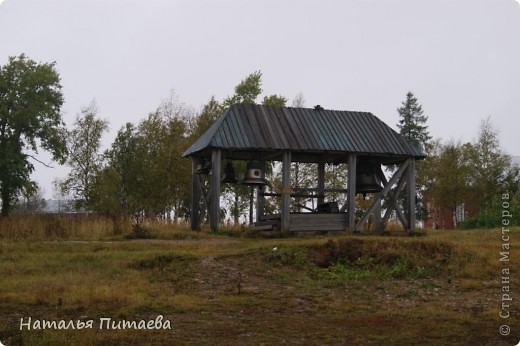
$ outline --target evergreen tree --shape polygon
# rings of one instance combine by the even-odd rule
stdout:
[[[399,120],[397,126],[400,130],[400,134],[404,136],[407,141],[425,153],[431,150],[431,146],[430,141],[432,137],[429,135],[427,123],[428,118],[424,113],[422,107],[412,92],[408,92],[406,96],[406,100],[402,102],[402,106],[397,109],[399,116]],[[423,220],[425,216],[425,207],[423,201],[423,193],[428,183],[424,178],[423,169],[423,162],[419,161],[416,166],[417,171],[416,188],[417,193],[416,202],[416,216],[417,220]],[[399,196],[400,205],[407,205],[404,189]],[[407,210],[404,208],[406,214]]]
[[[429,135],[428,128],[426,125],[428,118],[424,113],[420,104],[419,104],[417,99],[412,92],[408,92],[406,96],[406,100],[402,103],[402,107],[397,109],[400,117],[398,125],[397,125],[400,130],[400,134],[404,136],[409,142],[424,152],[428,143],[432,137]]]

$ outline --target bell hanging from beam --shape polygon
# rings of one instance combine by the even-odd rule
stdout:
[[[247,163],[245,176],[241,183],[247,185],[267,185],[265,178],[264,168],[262,162],[258,161],[250,161]]]
[[[356,194],[361,194],[365,197],[367,193],[377,193],[383,190],[382,188],[380,180],[377,175],[377,165],[370,160],[361,158],[357,160],[356,179]]]
[[[211,162],[203,158],[198,158],[195,165],[195,169],[194,173],[197,174],[207,174],[210,172],[211,168]]]
[[[233,166],[231,162],[228,161],[224,169],[224,171],[223,178],[221,182],[224,183],[228,183],[233,184],[237,183],[237,180],[235,176],[235,171]]]

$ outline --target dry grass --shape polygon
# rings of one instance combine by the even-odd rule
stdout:
[[[271,239],[255,239],[214,235],[154,224],[145,225],[154,239],[125,240],[125,233],[114,234],[112,228],[93,224],[96,230],[89,234],[87,223],[70,234],[53,235],[51,242],[40,232],[21,232],[27,237],[14,236],[15,231],[2,223],[0,247],[0,341],[8,345],[118,345],[122,344],[181,345],[293,344],[404,345],[514,345],[520,337],[518,309],[512,301],[511,317],[505,321],[499,318],[502,263],[498,262],[502,241],[499,230],[457,231],[430,231],[423,237],[342,236]],[[162,314],[172,322],[172,330],[100,330],[98,320],[104,316],[119,320],[152,319]],[[95,328],[79,330],[19,330],[21,317],[37,319],[95,319]],[[510,337],[501,337],[497,329],[507,321],[513,330]],[[520,273],[520,263],[510,262],[511,273]],[[520,234],[519,229],[511,231],[511,241],[514,245]],[[511,295],[515,297],[520,288],[513,279]],[[233,235],[243,235],[243,230],[235,230]],[[513,245],[511,261],[516,258]],[[19,228],[25,220],[17,220]]]
[[[116,240],[136,238],[155,239],[168,239],[172,240],[185,239],[197,239],[210,237],[207,232],[193,232],[189,229],[189,225],[185,223],[161,222],[144,222],[136,226],[127,221],[121,221],[94,215],[88,217],[84,216],[49,215],[41,215],[23,216],[16,215],[6,218],[0,218],[0,239],[11,240],[31,240],[35,241],[70,240],[82,240],[86,241],[105,240]]]

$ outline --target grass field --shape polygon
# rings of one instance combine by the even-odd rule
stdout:
[[[520,270],[520,257],[516,255],[520,229],[511,229],[507,240],[502,239],[501,230],[430,231],[419,237],[364,236],[352,235],[267,239],[246,237],[238,231],[227,236],[190,232],[179,227],[149,226],[148,239],[127,239],[128,229],[114,231],[108,223],[82,221],[71,226],[63,220],[40,220],[41,230],[28,231],[33,227],[21,220],[7,222],[0,225],[0,341],[5,345],[273,345],[284,344],[327,345],[516,345],[520,339],[520,287],[516,279]],[[172,329],[134,329],[139,322],[156,320],[160,316],[169,322]],[[37,328],[42,321],[54,321],[89,327],[81,329]],[[500,261],[503,244],[511,244],[509,262]],[[506,324],[511,328],[510,336],[501,336],[499,328]],[[109,317],[114,325],[108,329],[104,319]],[[124,329],[114,329],[126,322],[132,327]],[[503,283],[502,276],[510,278],[510,283]],[[506,286],[509,296],[502,296]],[[502,302],[510,305],[502,310]],[[509,267],[509,274],[501,272]],[[501,300],[512,296],[512,301]]]

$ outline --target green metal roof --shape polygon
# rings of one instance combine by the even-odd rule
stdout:
[[[289,150],[296,153],[325,153],[329,152],[340,153],[352,153],[397,158],[409,157],[424,158],[424,154],[399,134],[371,113],[346,111],[326,110],[322,108],[299,108],[243,104],[235,104],[226,112],[189,148],[184,152],[183,156],[198,156],[213,148],[218,148],[229,151],[266,152]]]

